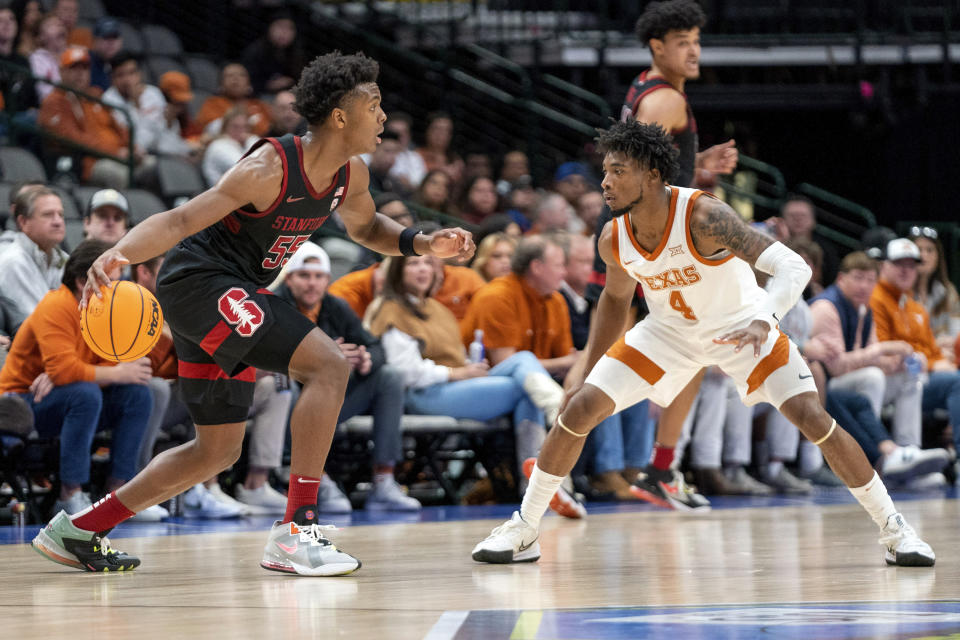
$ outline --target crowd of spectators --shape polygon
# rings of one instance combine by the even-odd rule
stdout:
[[[66,246],[65,191],[42,183],[11,184],[10,222],[0,238],[0,389],[5,402],[21,402],[37,433],[60,437],[58,507],[74,513],[130,478],[168,441],[190,437],[191,429],[177,394],[176,359],[168,329],[150,357],[118,366],[98,359],[80,339],[76,300],[89,264],[103,248],[118,241],[133,224],[126,188],[158,189],[157,159],[172,155],[194,165],[207,184],[214,184],[261,136],[305,133],[291,90],[304,60],[294,20],[281,13],[240,59],[220,67],[218,92],[198,106],[189,75],[170,70],[148,83],[142,58],[125,50],[118,21],[106,17],[87,28],[78,24],[75,0],[58,0],[46,15],[39,2],[0,3],[0,60],[30,71],[25,75],[0,66],[0,87],[10,143],[30,125],[54,136],[43,145],[46,155],[77,160],[65,170],[76,185],[102,187],[81,202],[84,242]],[[431,230],[430,215],[474,229],[478,250],[469,265],[411,256],[386,258],[322,234],[300,249],[275,285],[276,292],[335,339],[353,369],[339,420],[362,414],[373,416],[366,508],[417,511],[421,503],[405,493],[403,414],[436,415],[485,421],[504,416],[512,420],[515,457],[507,466],[521,490],[523,461],[535,455],[562,402],[564,379],[580,358],[590,329],[593,232],[604,207],[598,179],[587,164],[574,160],[558,163],[548,184],[535,184],[526,151],[514,148],[498,156],[456,145],[456,120],[440,111],[419,120],[395,111],[389,117],[378,149],[365,158],[378,211],[402,223]],[[957,370],[960,297],[947,276],[947,258],[935,228],[915,226],[905,238],[888,237],[847,255],[816,231],[816,208],[803,196],[789,196],[777,216],[757,225],[801,254],[815,273],[809,288],[782,325],[812,365],[824,403],[851,432],[887,481],[913,490],[939,486],[960,442],[960,427],[948,438],[944,425],[960,426],[960,374]],[[838,485],[816,449],[769,407],[745,408],[721,371],[708,371],[676,452],[677,462],[690,468],[704,494],[810,494],[815,484]],[[227,517],[284,510],[281,482],[288,418],[297,403],[298,384],[277,373],[259,372],[244,474],[225,490],[217,477],[191,488],[184,501],[189,516]],[[650,458],[658,410],[646,401],[607,420],[591,433],[576,474],[577,489],[595,499],[635,500],[628,485]],[[319,507],[327,513],[348,513],[357,501],[343,479],[324,474]],[[90,453],[98,433],[109,431],[109,470],[98,486],[91,486]],[[115,274],[153,288],[162,257]],[[169,515],[159,506],[137,517],[149,520]],[[480,359],[466,349],[477,341],[484,347]]]

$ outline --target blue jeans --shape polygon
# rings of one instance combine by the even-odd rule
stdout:
[[[544,425],[544,415],[531,401],[523,389],[523,382],[530,373],[547,373],[535,356],[527,351],[516,353],[489,370],[489,376],[436,384],[425,388],[407,390],[407,413],[430,415],[441,415],[485,421],[512,412],[515,427],[525,420]]]
[[[882,454],[877,445],[883,441],[892,439],[889,433],[874,412],[869,398],[865,395],[845,390],[828,390],[826,397],[826,410],[837,421],[838,425],[848,432],[862,448],[869,462],[874,465]]]
[[[373,418],[373,460],[376,465],[392,465],[402,458],[400,425],[404,407],[404,385],[402,372],[387,363],[365,379],[352,378],[347,390],[339,416],[338,423],[356,415],[369,413]]]
[[[586,462],[596,475],[612,471],[621,471],[627,468],[642,468],[649,464],[656,430],[656,422],[649,417],[649,401],[645,400],[636,404],[606,418],[591,431],[587,441],[588,453]]]
[[[60,477],[63,484],[74,486],[88,483],[90,475],[90,457],[93,438],[98,428],[109,428],[112,434],[111,453],[111,478],[123,481],[131,480],[137,471],[138,453],[152,408],[152,397],[148,386],[131,384],[112,385],[102,388],[91,382],[78,382],[56,387],[39,403],[35,403],[31,393],[20,394],[33,409],[36,429],[42,437],[60,436]]]
[[[950,423],[953,427],[954,444],[960,452],[960,372],[932,372],[929,377],[929,381],[923,386],[922,409],[924,413],[929,413],[937,409],[944,409],[948,411]]]

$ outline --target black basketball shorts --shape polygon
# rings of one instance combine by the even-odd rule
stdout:
[[[287,374],[291,357],[303,339],[316,325],[291,305],[279,299],[270,292],[251,283],[238,282],[235,276],[198,274],[158,288],[157,296],[171,328],[179,365],[179,384],[183,398],[195,423],[199,425],[245,422],[252,404],[255,384],[255,369]]]

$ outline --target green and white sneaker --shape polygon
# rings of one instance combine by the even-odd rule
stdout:
[[[140,565],[140,559],[111,548],[109,540],[105,536],[107,531],[98,533],[82,530],[74,525],[65,511],[60,511],[37,535],[32,542],[32,547],[39,553],[54,562],[85,571],[100,572],[130,571]]]
[[[321,532],[325,529],[337,529],[334,525],[318,525],[318,509],[315,504],[298,509],[292,522],[275,522],[269,536],[260,565],[265,569],[309,576],[331,576],[346,575],[360,568],[361,564],[359,560],[339,550]]]

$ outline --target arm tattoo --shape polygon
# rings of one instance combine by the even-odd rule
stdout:
[[[745,261],[752,265],[763,251],[775,241],[758,232],[746,224],[735,211],[723,202],[712,200],[704,212],[693,216],[691,223],[691,234],[698,249],[700,245],[716,245],[715,251],[726,249]]]

